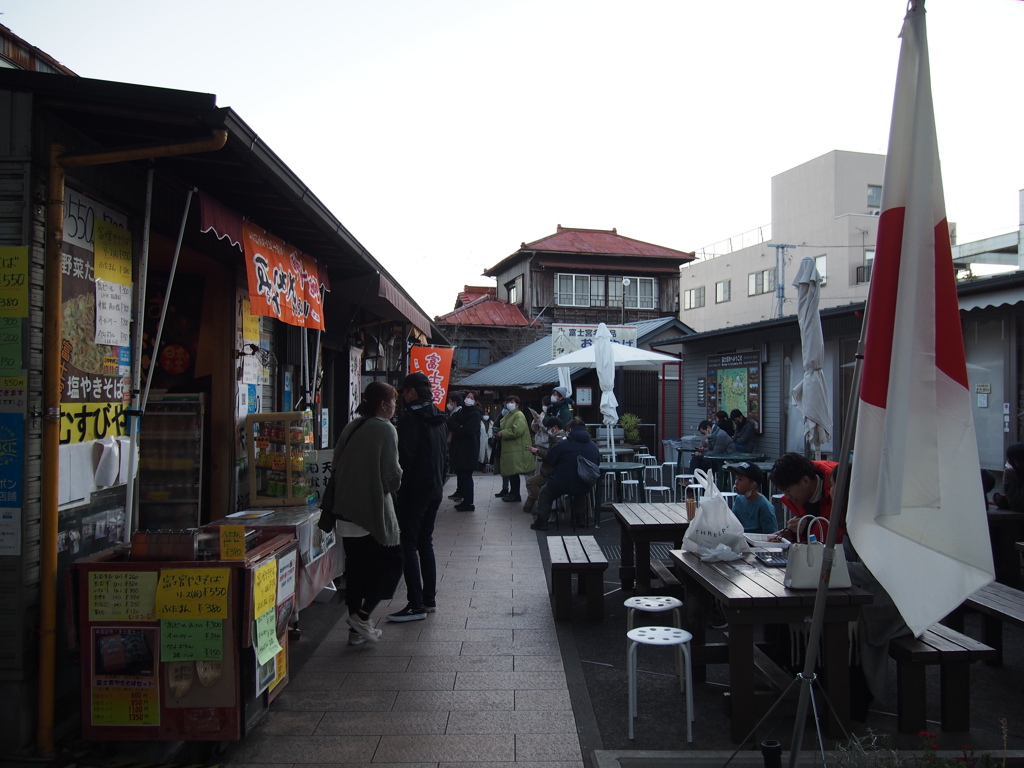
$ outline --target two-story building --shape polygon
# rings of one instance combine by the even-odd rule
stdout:
[[[483,273],[497,281],[497,297],[520,307],[529,320],[543,324],[546,329],[553,323],[605,323],[614,324],[651,320],[679,313],[679,267],[694,260],[694,254],[655,245],[620,235],[616,229],[606,230],[568,228],[558,225],[556,233],[529,243],[523,243],[519,249]]]

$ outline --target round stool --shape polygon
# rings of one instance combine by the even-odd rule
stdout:
[[[691,668],[690,643],[692,635],[684,630],[672,627],[646,626],[627,631],[628,642],[627,663],[629,694],[629,718],[628,739],[634,739],[634,720],[637,715],[636,668],[637,647],[641,644],[656,646],[675,646],[677,658],[677,671],[680,678],[680,690],[686,693],[687,742],[692,744],[692,723],[694,719]]]
[[[676,500],[680,499],[679,489],[688,487],[691,484],[697,484],[697,480],[696,475],[687,473],[677,474],[673,477],[675,478],[674,489],[676,496]]]
[[[624,605],[627,609],[627,630],[632,630],[634,626],[634,620],[636,611],[652,613],[673,612],[673,626],[681,629],[681,615],[680,610],[684,604],[677,598],[669,596],[635,596],[625,600]]]
[[[637,502],[640,501],[638,492],[639,484],[639,480],[631,478],[628,472],[621,472],[622,502],[631,501]]]
[[[731,491],[721,491],[720,493],[723,498],[725,498],[727,505],[732,508],[733,499],[739,495],[735,492]]]

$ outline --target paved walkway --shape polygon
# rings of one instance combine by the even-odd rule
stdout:
[[[460,514],[446,498],[440,510],[434,538],[438,570],[437,611],[421,622],[387,623],[385,615],[406,605],[404,584],[400,585],[391,604],[382,604],[372,617],[384,633],[379,643],[348,647],[348,628],[340,605],[337,625],[271,707],[268,716],[231,755],[229,766],[367,765],[433,768],[516,765],[549,768],[583,768],[579,735],[571,704],[536,534],[528,527],[533,518],[516,505],[495,498],[501,478],[476,474],[476,512]],[[445,489],[452,493],[454,478]]]

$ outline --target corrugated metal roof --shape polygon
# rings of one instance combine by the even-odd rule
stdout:
[[[487,296],[496,298],[497,292],[495,286],[473,286],[465,285],[463,291],[458,294],[456,305],[456,309],[460,306],[465,305],[479,298]]]
[[[520,310],[518,306],[489,296],[482,296],[445,315],[435,318],[435,323],[445,325],[491,326],[505,327],[521,327],[526,326],[530,323]]]
[[[621,256],[638,256],[690,261],[694,259],[694,254],[668,248],[618,235],[616,229],[606,230],[567,228],[558,225],[556,233],[533,242],[522,244],[521,250],[572,253],[588,253]]]
[[[511,355],[466,377],[459,382],[459,388],[474,388],[511,386],[520,387],[527,389],[556,384],[558,380],[557,367],[537,368],[551,359],[552,345],[550,336],[545,336]],[[649,338],[675,324],[682,325],[675,316],[627,324],[636,326],[638,344],[646,343]],[[572,368],[569,375],[573,378],[585,368]]]

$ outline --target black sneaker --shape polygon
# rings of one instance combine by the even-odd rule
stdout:
[[[520,495],[513,495],[509,495],[503,496],[501,500],[508,503],[518,503],[523,501]]]
[[[403,622],[425,620],[428,611],[423,607],[417,608],[408,605],[403,609],[395,613],[388,615],[387,620],[391,622]]]
[[[495,498],[502,498],[505,496],[509,495],[509,490],[507,489],[503,489],[503,490],[495,494],[494,493]]]
[[[424,601],[424,608],[427,613],[431,613],[436,612],[437,608],[436,607],[436,603],[428,602]]]
[[[455,506],[454,509],[461,512],[470,512],[475,511],[475,506],[472,504],[468,504],[464,502]]]
[[[454,493],[450,495],[447,498],[451,500],[460,501],[464,498],[463,497],[462,495],[458,493]]]
[[[545,531],[548,529],[548,525],[546,522],[536,521],[529,527],[533,530]]]

